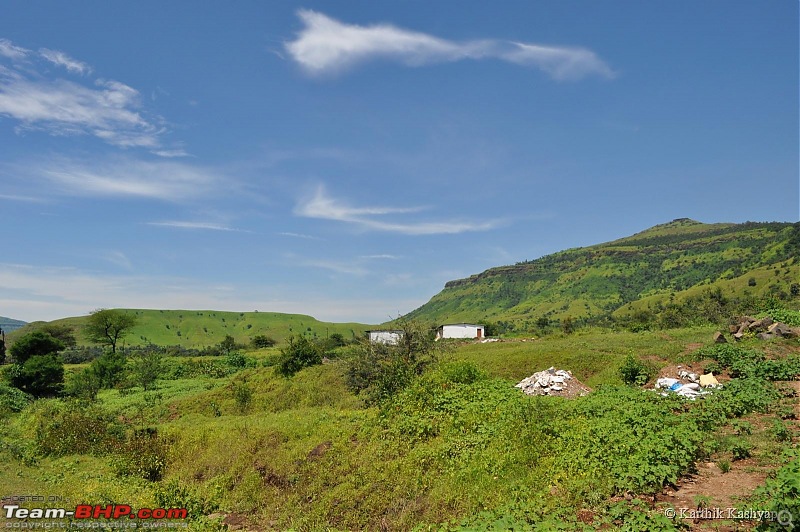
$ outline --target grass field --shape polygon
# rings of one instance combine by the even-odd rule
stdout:
[[[753,391],[722,393],[693,405],[621,385],[618,369],[629,353],[660,366],[688,362],[698,345],[709,345],[713,328],[697,328],[635,333],[587,329],[571,335],[554,335],[534,340],[456,344],[434,369],[382,407],[367,407],[345,387],[344,360],[307,368],[288,379],[277,376],[269,365],[274,349],[251,353],[252,366],[222,377],[198,376],[160,381],[156,390],[103,391],[92,407],[77,406],[58,400],[41,400],[17,414],[5,412],[1,430],[0,493],[54,495],[76,503],[192,508],[191,530],[218,530],[222,519],[258,529],[339,530],[368,529],[433,529],[582,528],[636,529],[636,523],[649,523],[649,529],[674,529],[680,523],[663,518],[663,505],[653,503],[652,495],[688,472],[699,459],[731,463],[743,448],[759,467],[775,470],[782,463],[781,453],[797,437],[797,425],[790,414],[797,400],[756,386]],[[597,391],[581,399],[528,398],[512,387],[515,381],[552,365],[569,371]],[[77,445],[94,433],[113,439],[125,433],[127,443],[105,448],[102,438],[79,451],[62,446],[73,437]],[[800,352],[797,340],[769,343],[771,358]],[[466,378],[457,371],[465,362],[475,365],[483,375]],[[253,394],[245,404],[236,397],[243,386]],[[43,453],[57,439],[61,453]],[[142,479],[142,472],[159,472],[156,481]],[[778,501],[782,492],[773,486],[772,492]]]

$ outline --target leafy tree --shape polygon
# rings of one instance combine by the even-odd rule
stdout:
[[[289,337],[287,346],[281,349],[281,353],[276,370],[279,374],[285,377],[290,377],[305,367],[321,364],[322,360],[322,354],[317,346],[302,335]]]
[[[368,403],[377,403],[393,395],[410,384],[415,377],[423,373],[426,368],[438,358],[438,354],[445,348],[445,343],[435,341],[434,331],[416,320],[401,319],[395,322],[395,327],[402,332],[399,341],[395,344],[372,342],[365,339],[355,347],[353,355],[348,362],[346,377],[348,387],[357,394],[363,393]]]
[[[260,349],[260,348],[264,348],[273,347],[277,342],[272,338],[268,336],[264,335],[257,335],[251,339],[251,343],[252,347]]]
[[[98,381],[101,388],[113,388],[123,379],[126,368],[126,358],[120,353],[112,352],[105,353],[93,361],[89,368]]]
[[[238,348],[234,338],[230,335],[226,335],[224,339],[220,342],[219,347],[222,352],[226,355],[229,355],[230,353]]]
[[[163,358],[160,350],[156,349],[139,352],[137,355],[130,358],[130,369],[134,382],[143,387],[145,391],[152,389],[163,371]]]
[[[109,346],[114,354],[116,351],[116,347],[119,341],[126,336],[137,323],[136,317],[119,310],[109,309],[99,309],[91,313],[84,328],[86,336],[93,342]]]
[[[102,387],[100,378],[91,366],[73,375],[71,379],[67,382],[65,389],[65,394],[75,397],[92,401],[96,400],[97,394]]]
[[[72,327],[66,324],[52,323],[46,323],[37,329],[37,331],[45,332],[63,343],[65,347],[74,347],[78,344]]]
[[[39,356],[53,355],[64,348],[64,344],[59,340],[44,332],[37,331],[25,335],[18,339],[9,349],[9,353],[17,364],[23,364],[32,357]]]
[[[54,353],[46,355],[35,355],[30,357],[22,365],[17,365],[11,373],[10,385],[36,397],[55,396],[61,392],[64,379],[64,366]]]
[[[561,324],[562,332],[565,334],[570,334],[574,332],[575,327],[573,318],[571,316],[567,316],[562,320]]]

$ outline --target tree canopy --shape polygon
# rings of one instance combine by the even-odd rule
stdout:
[[[88,339],[96,343],[109,346],[114,354],[118,343],[137,323],[136,317],[121,310],[109,309],[99,309],[91,313],[84,328],[84,331]]]
[[[38,331],[21,336],[9,349],[9,353],[16,364],[23,364],[32,357],[37,356],[42,356],[54,354],[61,350],[65,347],[64,343],[45,332]]]

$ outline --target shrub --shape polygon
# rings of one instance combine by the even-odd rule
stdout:
[[[643,385],[654,376],[656,372],[654,366],[643,361],[632,354],[628,354],[619,370],[619,375],[624,383],[630,385]]]
[[[0,416],[7,412],[19,412],[34,400],[32,396],[17,388],[8,386],[4,384],[0,383]]]
[[[24,364],[30,357],[52,355],[65,348],[64,343],[48,334],[44,332],[38,331],[21,337],[10,347],[9,353],[13,360],[18,364]]]
[[[10,381],[11,385],[35,397],[45,397],[58,395],[62,391],[64,379],[64,366],[55,354],[33,356],[28,359],[12,373]]]
[[[300,335],[289,338],[287,346],[281,349],[281,355],[276,370],[281,375],[285,377],[290,377],[305,367],[321,364],[322,360],[322,356],[317,346],[303,336]]]
[[[257,335],[251,339],[251,343],[252,347],[258,349],[263,348],[267,348],[275,346],[277,342],[272,338],[268,336],[264,335]]]

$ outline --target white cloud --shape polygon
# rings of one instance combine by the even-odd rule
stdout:
[[[295,214],[303,217],[332,220],[354,224],[364,230],[368,230],[399,233],[409,235],[451,234],[474,231],[485,231],[496,227],[501,223],[497,220],[477,223],[458,221],[428,222],[389,222],[377,219],[378,216],[393,214],[406,214],[422,211],[421,207],[404,208],[390,207],[352,207],[327,195],[324,187],[319,186],[313,196],[299,203],[294,210]]]
[[[25,58],[30,52],[30,50],[14,45],[10,40],[6,39],[0,39],[0,55],[13,60],[21,60]]]
[[[174,221],[162,221],[160,222],[148,222],[147,225],[173,228],[197,230],[207,230],[233,232],[244,232],[241,230],[229,227],[221,224],[209,222]]]
[[[121,157],[101,160],[79,161],[58,158],[45,161],[31,162],[22,162],[0,168],[0,175],[13,176],[35,186],[40,193],[52,195],[113,197],[135,197],[177,201],[207,195],[217,190],[224,177],[214,171],[178,162],[164,160],[146,161]]]
[[[19,122],[18,130],[41,130],[55,136],[76,135],[90,135],[114,146],[126,148],[144,148],[165,157],[185,156],[184,150],[163,147],[162,137],[166,131],[162,117],[144,112],[141,95],[137,90],[119,81],[101,79],[77,82],[51,75],[43,60],[66,69],[68,73],[87,75],[93,71],[90,66],[60,51],[43,48],[37,54],[13,44],[7,40],[0,40],[0,59],[5,58],[7,65],[0,64],[0,116],[9,117]]]
[[[43,48],[39,50],[39,54],[44,58],[54,64],[62,67],[71,73],[84,74],[89,74],[92,70],[90,66],[82,62],[72,58],[64,52]]]
[[[574,80],[593,75],[604,77],[614,76],[612,70],[592,51],[577,47],[547,46],[490,39],[455,42],[418,32],[411,31],[384,24],[362,26],[342,23],[323,14],[309,10],[301,10],[297,13],[305,26],[295,40],[284,43],[285,51],[310,74],[334,73],[368,60],[380,58],[394,60],[413,66],[435,63],[492,58],[522,65],[529,65],[539,68],[556,80]]]

